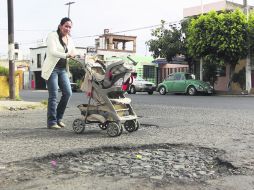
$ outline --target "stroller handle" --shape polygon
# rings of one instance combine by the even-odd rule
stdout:
[[[88,72],[92,75],[91,71],[87,68],[87,64],[85,62],[83,63],[75,57],[74,58],[72,57],[70,58],[68,58],[80,64],[86,72]]]
[[[129,56],[126,57],[131,61],[132,61],[133,65],[135,66],[139,63],[134,60]]]

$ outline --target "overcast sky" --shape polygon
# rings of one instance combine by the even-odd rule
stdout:
[[[97,37],[87,37],[102,34],[104,29],[109,29],[111,33],[156,25],[160,24],[160,20],[164,20],[167,22],[173,22],[181,20],[183,17],[183,8],[199,5],[217,1],[218,0],[70,0],[75,2],[70,9],[70,17],[73,21],[72,36],[74,38],[76,46],[94,46],[94,39]],[[70,1],[66,0],[13,0],[14,6],[14,14],[15,42],[20,43],[20,48],[27,53],[30,47],[36,47],[36,41],[45,39],[48,33],[56,29],[62,17],[68,16],[68,7],[64,4]],[[8,45],[7,16],[7,0],[0,0],[0,56],[7,54]],[[151,38],[151,28],[147,29],[137,30],[130,32],[119,33],[125,35],[133,35],[137,36],[137,54],[149,55],[145,42]],[[242,0],[230,0],[234,2],[242,3]],[[248,0],[249,4],[254,4],[254,0]]]

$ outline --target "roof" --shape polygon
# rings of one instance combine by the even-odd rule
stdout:
[[[243,4],[239,4],[234,2],[231,2],[227,0],[220,0],[215,2],[204,4],[201,3],[200,5],[186,8],[183,9],[183,15],[184,19],[186,17],[196,16],[199,15],[203,13],[207,13],[213,10],[217,11],[228,10],[236,10],[234,9],[239,8],[243,9],[244,7],[244,5]],[[253,9],[253,6],[249,6],[250,9]]]
[[[173,60],[169,62],[164,58],[158,58],[153,61],[153,63],[158,64],[187,64],[187,62],[185,60],[185,56],[176,56],[171,59]]]
[[[133,55],[129,56],[130,58],[137,62],[144,63],[153,63],[154,58],[151,56],[146,56],[136,55]],[[128,60],[128,58],[123,56],[121,57],[111,57],[107,59],[108,61],[121,59],[126,60]]]

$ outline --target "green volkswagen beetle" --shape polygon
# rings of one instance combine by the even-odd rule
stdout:
[[[195,80],[195,76],[193,74],[182,72],[177,72],[169,75],[163,82],[159,84],[157,90],[161,95],[165,95],[167,93],[185,93],[191,95],[196,95],[198,92],[203,93],[212,94],[213,92],[213,87],[209,84],[203,81],[197,80]]]

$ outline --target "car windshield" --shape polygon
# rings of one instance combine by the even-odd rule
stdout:
[[[187,73],[186,75],[185,73],[185,79],[188,80],[195,79],[195,76],[192,74]]]

